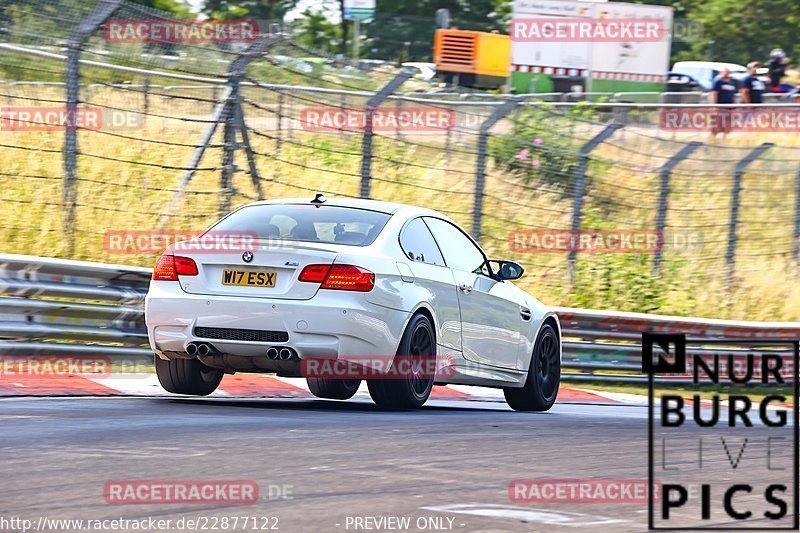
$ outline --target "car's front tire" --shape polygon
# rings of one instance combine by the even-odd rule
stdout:
[[[545,323],[540,330],[534,349],[525,384],[522,388],[504,388],[505,400],[511,408],[518,411],[548,411],[556,401],[560,380],[560,340],[554,327],[550,323]]]
[[[422,407],[428,399],[433,386],[434,376],[432,370],[431,357],[435,363],[436,345],[433,327],[429,319],[420,313],[412,317],[401,340],[394,362],[397,367],[402,369],[399,373],[405,377],[398,379],[389,379],[367,380],[370,395],[375,404],[382,407],[406,409],[414,409]]]
[[[224,372],[207,366],[195,359],[187,359],[163,360],[155,355],[155,364],[156,372],[159,382],[166,391],[177,394],[205,396],[215,391],[221,382]]]
[[[357,391],[360,385],[361,381],[357,379],[340,379],[318,378],[307,378],[307,382],[310,392],[315,396],[320,398],[344,400],[350,399]]]

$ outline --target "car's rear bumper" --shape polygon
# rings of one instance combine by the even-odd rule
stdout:
[[[151,347],[160,358],[167,359],[186,352],[188,342],[207,342],[222,353],[240,356],[265,356],[267,348],[287,346],[295,349],[300,358],[312,356],[367,355],[391,355],[395,354],[410,313],[391,309],[368,302],[363,293],[340,291],[321,291],[311,300],[294,300],[200,295],[184,293],[177,283],[153,281],[145,301],[145,318]],[[259,342],[213,339],[196,336],[195,327],[227,328],[266,331],[279,331],[288,333],[288,342]]]

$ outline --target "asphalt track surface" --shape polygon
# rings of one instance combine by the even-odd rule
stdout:
[[[499,403],[437,401],[418,411],[384,411],[364,400],[344,402],[302,399],[80,397],[76,398],[8,398],[0,400],[1,448],[0,517],[61,519],[170,519],[237,516],[271,517],[278,531],[299,532],[374,531],[646,531],[646,505],[613,503],[537,504],[509,500],[509,481],[521,478],[596,478],[647,479],[647,410],[644,406],[558,404],[548,413],[516,413]],[[255,480],[260,488],[260,501],[251,505],[199,505],[195,504],[109,505],[103,495],[108,480],[140,480]],[[376,521],[384,517],[410,517],[410,527],[404,529]],[[269,487],[282,487],[290,498],[269,499]],[[721,464],[707,466],[704,475],[710,476]],[[2,531],[19,531],[7,526]]]

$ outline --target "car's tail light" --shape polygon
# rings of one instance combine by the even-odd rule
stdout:
[[[174,256],[171,254],[164,254],[158,260],[153,270],[152,280],[161,281],[178,281],[178,275],[189,276],[194,276],[198,274],[198,270],[196,264],[193,259],[179,256]]]
[[[371,272],[363,268],[351,265],[337,265],[313,264],[305,267],[298,278],[301,281],[317,283],[321,283],[320,289],[357,291],[362,292],[368,292],[373,289],[375,281],[375,275]]]
[[[371,272],[367,270],[356,266],[348,265],[339,265],[333,264],[330,269],[321,286],[322,289],[329,289],[368,292],[373,289],[375,281],[375,275]]]
[[[175,268],[178,275],[187,276],[193,276],[198,275],[198,269],[196,264],[194,260],[190,258],[178,256],[174,256]]]
[[[305,267],[302,271],[298,279],[303,282],[322,283],[324,280],[331,266],[327,264],[312,264]]]

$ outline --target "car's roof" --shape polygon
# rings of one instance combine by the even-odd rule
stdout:
[[[394,214],[402,210],[411,213],[443,215],[433,210],[399,203],[355,198],[346,198],[326,197],[326,201],[323,205],[330,206],[349,207],[359,209],[363,209],[381,212],[389,214]],[[289,198],[266,200],[252,203],[248,205],[268,205],[272,204],[293,205],[310,205],[313,196],[302,198]]]

